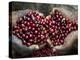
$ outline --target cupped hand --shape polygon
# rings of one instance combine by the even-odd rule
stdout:
[[[57,46],[53,46],[53,51],[59,51],[63,53],[68,53],[66,52],[73,48],[75,47],[73,46],[77,47],[78,43],[78,30],[74,31],[73,31],[70,33],[68,35],[64,40],[64,44],[62,45]],[[53,9],[51,13],[51,14],[55,12],[53,11],[56,9],[62,12],[65,17],[66,15],[69,19],[74,21],[74,22],[78,23],[77,20],[78,22],[77,18],[75,21],[75,17],[78,15],[74,14],[75,13],[73,12],[78,13],[74,11],[72,12],[73,11],[69,11],[63,8],[54,8]]]
[[[78,42],[77,44],[78,38],[78,31],[74,31],[72,32],[65,38],[64,43],[63,45],[53,47],[53,50],[58,51],[65,53],[66,52],[67,54],[67,50],[68,51],[75,46],[77,47]]]
[[[11,39],[12,44],[12,48],[14,52],[15,51],[20,54],[24,56],[27,55],[29,55],[32,51],[37,50],[44,46],[44,45],[39,46],[39,45],[34,44],[28,47],[22,44],[22,41],[18,38],[16,36],[12,35],[12,41]],[[24,15],[24,14],[29,12],[30,11],[32,10],[19,10],[21,11],[16,11],[12,12],[12,26],[14,26],[15,25],[17,20],[19,19],[17,18]],[[35,11],[41,15],[42,15],[44,14],[37,12],[39,11]]]

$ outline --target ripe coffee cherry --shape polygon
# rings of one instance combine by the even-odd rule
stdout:
[[[28,42],[29,43],[26,43],[27,46],[31,46],[32,44]]]
[[[33,40],[32,39],[29,40],[32,44]]]
[[[29,26],[30,24],[28,21],[27,25]]]
[[[53,19],[52,23],[55,24],[55,21]]]
[[[35,34],[39,33],[37,32],[39,31],[35,30]]]
[[[16,24],[13,28],[13,29],[17,29],[18,27]]]
[[[29,34],[29,38],[32,38],[32,34]]]
[[[40,18],[40,16],[35,16],[37,17],[35,18],[39,20]]]
[[[64,18],[62,17],[64,16],[60,15],[60,19]]]
[[[31,29],[31,26],[29,26],[28,29]]]
[[[23,24],[21,24],[21,27],[25,27],[25,25]]]
[[[17,33],[20,31],[17,29],[14,31]]]
[[[24,21],[25,26],[27,23],[27,21]]]
[[[28,29],[28,27],[26,27],[25,26],[24,31],[27,31]]]
[[[33,30],[35,30],[34,26],[32,29]]]
[[[26,35],[24,34],[22,34],[22,36],[24,39]]]
[[[28,37],[30,36],[26,35],[26,39],[30,38]]]

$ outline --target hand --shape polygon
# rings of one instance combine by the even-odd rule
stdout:
[[[22,44],[22,41],[18,38],[16,36],[12,35],[12,42],[11,40],[12,44],[12,49],[16,51],[18,53],[23,55],[24,56],[29,54],[34,50],[38,50],[39,48],[39,46],[37,45],[32,45],[28,47]]]
[[[78,38],[78,31],[73,31],[70,33],[69,34],[66,38],[65,37],[64,44],[59,46],[55,46],[55,48],[53,45],[53,50],[56,51],[60,51],[60,52],[65,54],[68,53],[69,50],[73,48],[74,48],[75,45],[77,47],[78,42],[77,44]],[[56,9],[60,11],[62,11],[63,15],[68,17],[72,20],[74,21],[76,16],[76,14],[74,14],[75,10],[74,12],[65,10],[64,8],[54,8],[51,13],[51,15],[54,11]],[[76,22],[77,24],[77,19]]]
[[[39,46],[35,44],[36,45],[32,45],[28,47],[22,44],[22,41],[18,38],[16,36],[12,35],[12,41],[11,39],[12,44],[12,48],[13,52],[17,52],[17,55],[19,52],[19,54],[24,56],[29,55],[32,51],[37,50],[44,46],[46,44]],[[16,21],[17,21],[19,16],[22,16],[26,13],[32,10],[22,10],[20,11],[16,11],[12,12],[12,25],[13,27],[16,23]],[[37,12],[39,11],[35,11],[41,15],[42,15],[44,14]]]
[[[67,51],[68,51],[74,47],[75,45],[77,47],[78,42],[77,44],[78,38],[78,31],[74,31],[72,32],[65,38],[64,43],[63,45],[53,47],[53,50],[62,52],[63,53],[67,53]]]

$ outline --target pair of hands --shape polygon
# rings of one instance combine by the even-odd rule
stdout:
[[[78,38],[78,31],[74,31],[72,32],[65,38],[64,43],[63,45],[57,46],[53,46],[52,43],[51,44],[50,39],[47,39],[47,41],[51,47],[53,47],[53,51],[58,51],[65,52],[71,48],[74,44],[78,44],[74,42],[77,42]],[[12,46],[13,50],[14,50],[19,53],[25,55],[23,56],[30,54],[32,51],[37,50],[43,47],[45,44],[41,45],[42,46],[34,45],[29,46],[31,47],[26,47],[26,46],[22,44],[21,40],[16,37],[17,36],[12,35]],[[23,11],[12,12],[12,25],[15,25],[15,23],[18,18],[18,16],[24,14],[27,10]],[[42,13],[39,14],[44,15]],[[54,9],[53,8],[53,10],[54,10]],[[53,11],[52,10],[52,12],[53,12]]]

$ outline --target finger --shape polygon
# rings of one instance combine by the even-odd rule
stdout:
[[[18,20],[18,16],[16,11],[14,12],[12,12],[12,26],[14,26],[15,25],[17,20]]]
[[[22,44],[21,40],[19,39],[15,36],[13,36],[11,42],[12,40],[12,46],[11,44],[12,48],[13,51],[18,53],[24,56],[26,56],[30,54],[35,50],[38,50],[39,49],[38,45],[33,45],[29,47],[27,47],[27,46]]]
[[[49,15],[45,17],[47,18],[45,19],[48,19],[48,21],[51,17],[51,15]]]
[[[49,37],[47,40],[47,44],[48,43],[50,47],[54,47]]]
[[[29,49],[34,50],[38,50],[39,48],[39,46],[37,45],[33,45],[29,46]]]
[[[30,50],[38,50],[39,48],[39,46],[34,44],[35,45],[32,45],[28,47],[25,45],[23,45],[21,40],[15,36],[12,35],[12,41],[13,45],[17,50],[16,46],[17,48],[17,46],[23,49],[24,51],[23,47],[24,48],[27,50],[25,51]]]
[[[55,46],[53,49],[57,50],[62,51],[66,49],[64,45],[59,45],[61,46]]]
[[[12,45],[12,50],[22,55],[22,54],[25,55],[26,55],[30,54],[33,50],[26,46],[22,44],[21,40],[14,36],[12,36],[12,41],[11,39],[12,42],[11,47]]]

